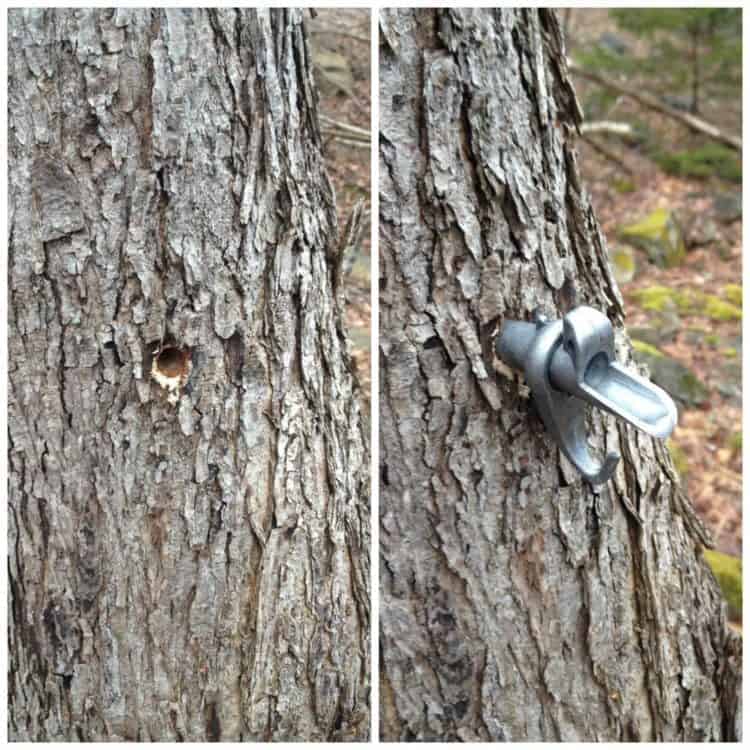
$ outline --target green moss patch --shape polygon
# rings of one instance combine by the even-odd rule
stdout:
[[[662,357],[664,356],[658,348],[641,340],[633,339],[632,344],[633,348],[636,352],[654,357]]]
[[[729,605],[729,617],[736,621],[741,620],[742,616],[742,563],[740,559],[714,550],[704,550],[704,556],[714,575]]]
[[[632,254],[623,249],[617,248],[612,255],[613,262],[617,265],[620,270],[627,272],[633,272],[635,269],[635,262]]]
[[[742,287],[737,284],[729,284],[723,288],[724,297],[731,303],[739,307],[742,307]]]
[[[742,316],[742,310],[736,305],[726,302],[715,296],[711,295],[701,295],[702,299],[702,314],[713,320],[720,321],[741,320]]]
[[[634,291],[632,295],[634,299],[638,302],[642,309],[657,312],[662,312],[672,310],[678,310],[685,313],[689,312],[692,306],[691,298],[689,293],[663,286],[656,285]]]
[[[632,296],[644,310],[659,312],[667,310],[677,310],[681,313],[705,317],[715,321],[721,321],[742,320],[742,309],[735,304],[725,301],[714,295],[708,295],[695,291],[676,290],[663,286],[658,285],[634,291]]]
[[[711,143],[692,150],[673,152],[656,149],[650,154],[655,161],[666,173],[682,177],[708,178],[715,176],[733,182],[741,183],[742,179],[742,168],[740,159],[735,151],[720,144]]]
[[[635,274],[636,267],[634,253],[632,249],[624,246],[614,247],[610,252],[610,258],[612,263],[614,274],[618,284],[623,284],[632,280]]]
[[[672,440],[667,440],[667,446],[676,470],[681,477],[683,477],[688,473],[689,463],[686,455],[682,449]]]
[[[634,192],[636,189],[635,183],[631,180],[626,178],[615,178],[612,182],[612,187],[614,191],[620,194],[625,194]]]

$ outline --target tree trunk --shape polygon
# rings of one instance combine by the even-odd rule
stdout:
[[[708,538],[680,486],[664,445],[598,411],[589,422],[593,450],[617,449],[623,456],[613,481],[594,490],[562,457],[531,408],[517,377],[493,360],[493,341],[504,318],[527,319],[538,305],[557,318],[575,304],[588,304],[607,313],[617,329],[619,359],[634,368],[624,330],[622,301],[609,266],[603,237],[581,185],[573,146],[580,112],[568,77],[558,19],[548,10],[387,10],[381,17],[381,231],[380,505],[381,509],[381,738],[388,740],[730,740],[739,736],[740,643],[726,623],[725,603],[700,553]]]
[[[337,245],[334,197],[322,164],[317,105],[301,10],[50,10],[12,10],[9,17],[10,293],[9,735],[15,740],[176,740],[365,739],[369,732],[369,571],[368,451],[332,276]]]
[[[692,96],[690,112],[695,115],[700,114],[700,79],[701,75],[700,64],[700,27],[693,29],[691,36],[691,60]]]

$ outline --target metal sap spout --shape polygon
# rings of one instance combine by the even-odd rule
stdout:
[[[550,378],[552,385],[584,400],[594,406],[607,411],[652,436],[664,439],[671,434],[677,423],[677,410],[670,396],[662,389],[644,378],[631,372],[615,361],[607,361],[606,356],[600,352],[589,364],[581,382],[571,381],[571,374],[575,372],[573,364],[567,351],[560,347],[553,356],[550,368]]]
[[[625,368],[615,361],[614,334],[611,323],[603,314],[593,308],[582,306],[568,312],[562,320],[550,321],[536,313],[534,322],[506,321],[496,342],[497,355],[507,364],[517,370],[523,370],[539,414],[561,449],[587,480],[594,484],[604,482],[612,475],[619,459],[617,453],[610,453],[599,463],[590,455],[586,442],[584,404],[588,403],[610,413],[652,436],[663,439],[670,435],[677,423],[677,410],[670,396],[656,385]]]

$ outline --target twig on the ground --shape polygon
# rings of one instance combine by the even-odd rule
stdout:
[[[359,142],[365,144],[369,144],[370,140],[368,137],[356,134],[353,134],[335,127],[321,125],[321,131],[323,134],[345,139]]]
[[[370,139],[370,131],[345,122],[336,120],[328,116],[321,113],[319,116],[321,121],[322,122],[353,135],[365,138],[369,141]]]
[[[330,137],[342,144],[360,148],[370,148],[370,132],[367,130],[342,121],[336,120],[326,115],[320,114],[320,120],[322,124],[321,130],[322,134]]]
[[[322,134],[343,145],[364,149],[370,149],[370,145],[367,141],[350,139],[331,131],[322,131]]]
[[[588,135],[598,133],[609,134],[627,138],[634,136],[634,129],[630,124],[622,122],[607,121],[584,122],[581,127],[581,133]]]

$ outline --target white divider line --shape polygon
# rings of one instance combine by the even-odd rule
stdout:
[[[371,224],[371,440],[371,630],[371,743],[379,740],[379,529],[379,308],[379,156],[378,149],[379,131],[379,5],[372,4],[371,9]]]

